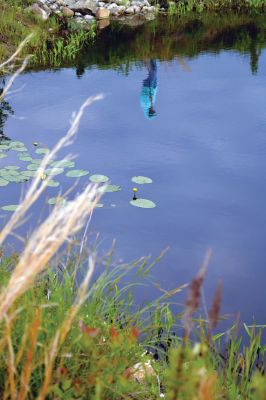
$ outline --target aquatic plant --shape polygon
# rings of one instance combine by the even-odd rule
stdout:
[[[137,198],[132,200],[131,199],[130,204],[133,206],[141,208],[155,208],[156,206],[156,205],[153,201],[146,199],[141,198]]]

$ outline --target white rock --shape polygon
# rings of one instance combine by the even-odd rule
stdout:
[[[85,15],[84,18],[87,22],[91,23],[95,21],[95,17],[94,17],[91,15]]]
[[[134,11],[134,13],[137,14],[141,11],[141,8],[140,7],[135,5],[134,7],[133,5]]]
[[[56,4],[52,4],[50,7],[51,10],[53,11],[57,11],[59,8],[60,7]]]
[[[38,16],[43,20],[47,20],[49,16],[49,14],[45,11],[36,3],[35,3],[28,7],[28,10],[32,12],[34,14]]]
[[[77,23],[82,24],[86,23],[86,22],[83,18],[79,17],[76,17],[74,18]]]
[[[125,11],[126,7],[122,5],[118,7],[118,12],[119,14],[123,14]]]
[[[132,7],[128,7],[127,9],[126,7],[125,13],[128,14],[134,14],[134,8]]]

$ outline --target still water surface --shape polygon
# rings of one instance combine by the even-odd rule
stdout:
[[[212,247],[213,254],[205,287],[207,298],[212,295],[217,279],[223,280],[223,311],[228,313],[240,311],[243,319],[250,322],[254,315],[259,323],[265,322],[266,238],[266,52],[264,48],[264,29],[251,17],[248,21],[234,20],[237,26],[202,25],[197,21],[181,28],[172,27],[169,34],[164,24],[122,30],[120,42],[112,27],[102,33],[93,48],[87,48],[75,65],[54,69],[40,69],[26,73],[17,80],[16,87],[26,86],[8,101],[14,112],[6,121],[3,128],[5,135],[15,140],[22,140],[30,149],[34,140],[50,147],[66,132],[71,114],[90,95],[105,93],[104,100],[91,106],[84,115],[77,138],[71,148],[71,152],[77,155],[76,166],[110,177],[111,183],[121,185],[122,192],[106,194],[103,199],[104,208],[95,211],[91,227],[91,235],[100,232],[102,241],[101,252],[110,247],[113,238],[117,239],[116,258],[128,261],[139,256],[150,254],[154,257],[170,245],[168,253],[153,272],[154,277],[164,289],[171,289],[191,279],[198,269],[207,248]],[[153,179],[153,184],[140,186],[140,196],[153,200],[158,207],[148,210],[135,208],[129,205],[132,195],[131,178],[135,175],[144,175]],[[22,191],[21,185],[11,184],[1,190],[1,205],[16,203]],[[141,294],[142,300],[158,295],[157,289],[152,286]],[[44,198],[35,208],[34,214],[45,213]],[[69,179],[60,175],[62,191],[70,187]],[[48,188],[49,196],[55,196],[59,188]],[[1,168],[7,163],[6,159],[0,159]],[[88,179],[82,178],[79,187]]]

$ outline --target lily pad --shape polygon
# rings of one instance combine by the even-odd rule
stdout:
[[[149,184],[153,182],[151,178],[143,176],[135,176],[132,178],[132,182],[139,184]]]
[[[20,141],[11,141],[9,145],[9,146],[12,150],[14,148],[25,147],[24,143]]]
[[[21,183],[26,181],[27,179],[28,178],[23,175],[11,175],[11,174],[9,175],[7,174],[3,176],[3,179],[9,181],[7,182],[17,183]]]
[[[48,154],[49,153],[49,149],[47,148],[39,148],[35,151],[37,155],[38,154]]]
[[[18,205],[14,205],[16,204],[12,205],[8,205],[1,207],[2,210],[7,211],[16,211],[16,210],[18,207]]]
[[[58,187],[59,186],[59,182],[57,181],[52,180],[48,180],[47,182],[47,186],[52,187]]]
[[[89,174],[89,171],[83,170],[71,170],[66,173],[66,175],[67,177],[76,178],[84,176]]]
[[[19,172],[18,171],[13,169],[9,169],[6,167],[2,173],[2,175],[5,174],[16,176],[17,176],[21,173]]]
[[[110,179],[106,176],[104,175],[94,174],[96,175],[91,175],[89,178],[91,182],[98,183],[104,183],[108,181]]]
[[[11,150],[19,152],[26,152],[27,150],[27,148],[25,147],[12,147]]]
[[[139,198],[141,199],[131,200],[130,203],[131,205],[136,207],[143,208],[155,208],[156,206],[156,205],[153,201],[146,199],[145,199]]]
[[[1,153],[0,151],[0,159],[3,158],[7,157],[8,156],[4,153]]]
[[[60,160],[62,161],[58,160],[60,161],[55,161],[51,163],[52,168],[53,167],[62,168],[73,168],[75,166],[75,162],[74,161]]]
[[[20,155],[19,160],[27,162],[32,162],[32,158],[29,156],[21,156]]]
[[[39,167],[40,166],[35,163],[32,164],[29,164],[27,167],[28,171],[29,170],[35,171],[38,170]]]
[[[29,171],[21,171],[21,175],[22,175],[28,178],[31,177],[35,177],[37,173],[38,172],[31,170],[27,170]]]
[[[0,150],[8,150],[9,149],[9,145],[1,144],[0,145]]]
[[[9,182],[6,180],[2,178],[0,178],[0,186],[7,186]]]
[[[97,203],[94,207],[98,208],[102,208],[105,206],[101,203]],[[89,204],[91,207],[93,203],[89,202]]]
[[[67,205],[68,201],[62,197],[58,196],[57,197],[53,197],[47,200],[48,204],[53,205],[59,204],[63,206]]]
[[[42,159],[33,159],[30,161],[34,164],[36,164],[40,165],[42,161]]]
[[[50,168],[46,170],[46,174],[50,176],[53,176],[58,175],[64,172],[64,169],[62,168]]]
[[[10,170],[16,170],[20,169],[20,167],[15,165],[8,165],[10,166],[5,166],[5,169]]]
[[[117,185],[107,185],[107,186],[99,188],[99,191],[103,193],[108,193],[121,191],[121,186]]]

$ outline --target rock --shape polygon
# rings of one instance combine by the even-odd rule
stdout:
[[[51,5],[50,8],[52,11],[57,11],[59,8],[59,6],[55,3]]]
[[[125,13],[128,14],[134,14],[134,9],[131,5],[130,7],[126,8]]]
[[[43,4],[41,8],[46,12],[48,16],[51,14],[51,11],[49,7],[45,4]]]
[[[149,11],[144,14],[145,15],[145,19],[148,21],[151,21],[155,19],[155,14],[156,13],[152,12]]]
[[[74,11],[79,11],[83,13],[91,12],[94,14],[96,14],[98,6],[97,0],[77,0],[79,1],[71,0],[65,0],[65,5],[69,8]]]
[[[110,19],[103,19],[99,20],[98,24],[98,28],[101,30],[104,29],[110,25]]]
[[[36,2],[26,9],[31,12],[35,15],[39,17],[44,21],[48,19],[49,15],[46,11],[44,11]]]
[[[140,13],[141,9],[139,6],[135,5],[134,7],[133,5],[134,11],[135,15],[136,14]]]
[[[96,17],[99,19],[106,19],[110,17],[110,13],[109,9],[101,7],[99,8],[98,9],[96,13]]]
[[[94,17],[91,15],[85,15],[84,18],[86,22],[90,23],[94,23],[95,21],[95,17]]]
[[[136,0],[132,1],[131,6],[137,6],[141,8],[142,8],[144,4],[143,3],[142,1],[134,1]]]
[[[81,17],[75,17],[74,20],[79,24],[86,24],[86,21]]]
[[[63,16],[67,17],[70,18],[68,17],[73,17],[74,15],[74,11],[67,7],[62,7],[61,11],[62,11]]]
[[[120,14],[120,15],[124,13],[126,8],[127,7],[120,5],[122,6],[118,6],[118,14]]]
[[[151,364],[151,361],[149,360],[145,362],[140,362],[136,364],[131,368],[130,367],[130,372],[132,376],[132,378],[138,382],[139,383],[141,383],[148,377],[156,376],[156,374]]]
[[[117,4],[113,3],[112,3],[108,5],[107,8],[109,10],[111,15],[118,15],[118,11],[119,7]]]
[[[99,7],[104,7],[107,5],[103,2],[101,0],[98,4]]]

